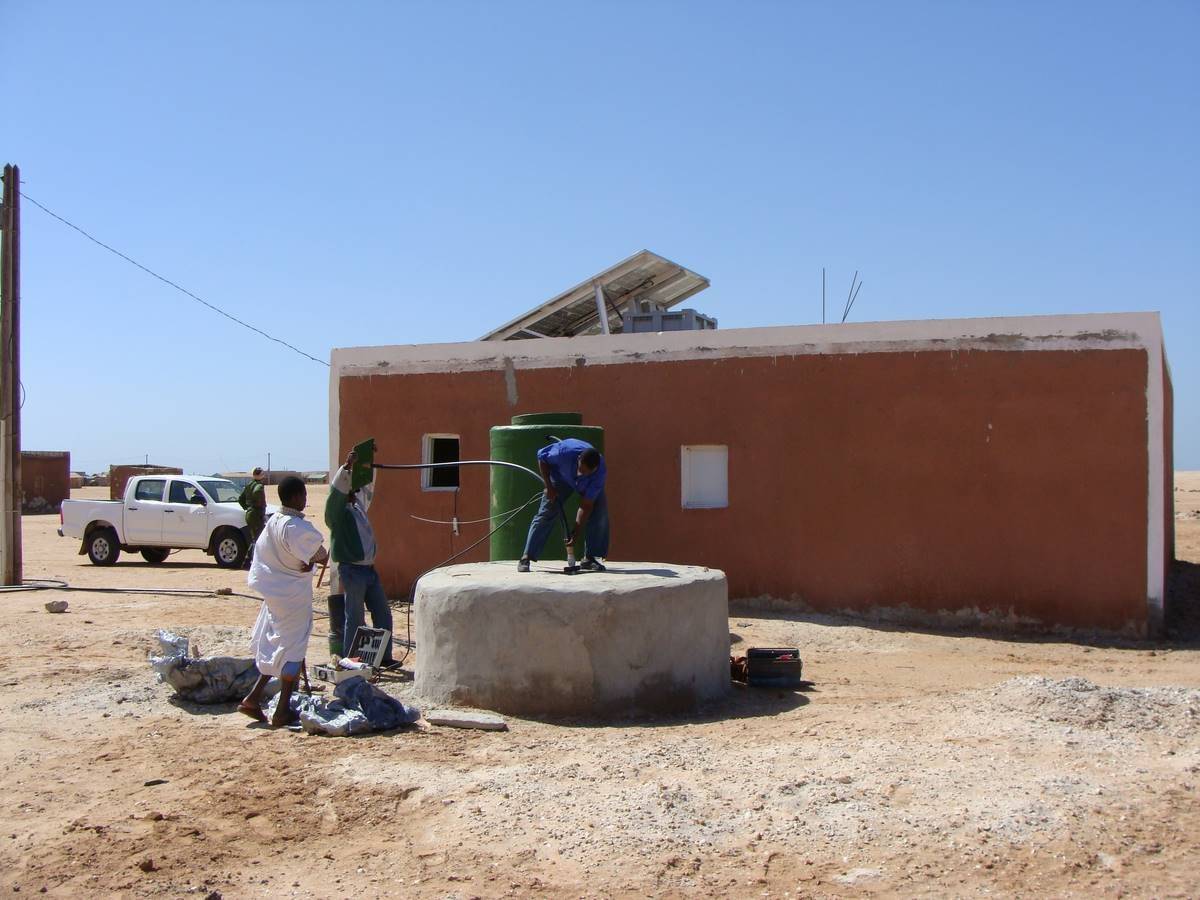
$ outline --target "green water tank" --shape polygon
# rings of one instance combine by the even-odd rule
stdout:
[[[490,459],[515,463],[537,472],[537,451],[552,442],[551,438],[575,438],[585,441],[604,453],[604,433],[601,427],[583,425],[582,415],[578,413],[543,413],[514,416],[511,425],[490,428]],[[496,517],[512,511],[542,492],[541,483],[523,472],[505,467],[491,467],[490,515]],[[538,505],[535,501],[492,536],[490,542],[490,560],[516,560],[522,555],[528,531]],[[566,559],[566,554],[561,521],[548,540],[540,559]],[[574,493],[566,505],[567,520],[573,524],[579,503],[579,496]],[[500,524],[502,518],[493,518],[493,527]]]

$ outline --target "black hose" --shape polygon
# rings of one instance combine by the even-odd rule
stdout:
[[[223,593],[223,589],[137,588],[107,587],[78,587],[69,585],[66,581],[55,579],[35,579],[26,581],[19,585],[0,586],[0,593],[48,590],[81,593],[104,593],[146,595],[209,596],[233,596],[260,601],[262,597],[230,591]]]
[[[24,581],[18,585],[12,585],[0,586],[0,593],[46,590],[61,590],[68,589],[68,584],[64,581],[56,579],[34,579]]]

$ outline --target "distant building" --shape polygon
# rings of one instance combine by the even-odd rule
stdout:
[[[144,475],[167,474],[184,474],[181,468],[142,464],[109,466],[108,483],[110,494],[110,499],[124,499],[125,487],[130,477]]]
[[[266,473],[268,477],[265,484],[272,485],[278,485],[281,480],[290,476],[299,477],[307,481],[305,474],[294,470],[272,470]],[[252,480],[253,476],[251,472],[226,472],[216,476],[232,481],[237,487],[242,488]]]
[[[58,512],[62,501],[69,498],[71,485],[70,456],[69,451],[21,451],[21,485],[23,513],[51,513]]]

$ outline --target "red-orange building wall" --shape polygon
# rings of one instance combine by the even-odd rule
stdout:
[[[574,409],[605,429],[613,558],[711,565],[728,573],[731,598],[767,596],[827,610],[899,606],[930,612],[965,609],[1033,619],[1045,624],[1141,630],[1147,626],[1147,351],[1137,348],[1023,352],[961,350],[735,357],[565,366],[509,370],[344,376],[337,382],[339,456],[367,435],[377,437],[379,462],[418,462],[424,433],[459,433],[463,458],[487,458],[488,429],[520,413]],[[416,576],[486,532],[477,526],[455,539],[447,528],[419,523],[410,517],[475,519],[488,515],[488,472],[467,468],[458,494],[422,492],[417,472],[382,472],[372,516],[381,545],[378,568],[390,595],[405,594]],[[720,510],[681,508],[680,447],[691,444],[728,445],[729,506]],[[464,559],[487,559],[486,543]]]

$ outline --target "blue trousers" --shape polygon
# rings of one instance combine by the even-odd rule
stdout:
[[[345,622],[343,636],[343,654],[348,655],[357,629],[365,624],[365,608],[371,612],[372,627],[392,631],[392,612],[379,578],[373,566],[344,563],[338,563],[338,573],[345,599]],[[390,638],[382,661],[385,665],[393,663],[392,644]]]
[[[556,484],[557,500],[551,501],[543,494],[538,510],[531,523],[523,556],[537,560],[555,526],[562,521],[561,507],[574,493],[572,489]],[[608,557],[610,529],[605,491],[601,491],[595,500],[591,513],[585,525],[585,546],[584,557]]]

